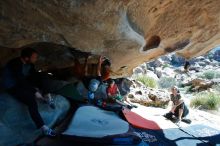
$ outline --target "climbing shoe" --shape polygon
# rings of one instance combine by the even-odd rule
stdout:
[[[187,123],[187,124],[191,124],[192,121],[190,119],[186,119],[184,118],[180,121]]]
[[[49,128],[45,130],[43,130],[43,134],[46,136],[55,137],[56,136],[56,132],[53,130]]]
[[[169,112],[170,113],[167,113],[164,115],[163,116],[168,119],[170,120],[174,119],[172,117],[173,113]]]
[[[126,106],[128,109],[132,109],[134,107],[130,105],[126,105]]]

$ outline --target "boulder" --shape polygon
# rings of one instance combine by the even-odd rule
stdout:
[[[194,79],[190,81],[187,83],[183,84],[183,86],[191,86],[189,90],[191,91],[195,91],[193,92],[197,91],[201,91],[206,90],[210,88],[214,85],[215,82],[213,81],[205,80],[197,78],[198,79]]]
[[[157,75],[153,72],[149,70],[147,70],[146,75],[147,76],[152,78],[156,81],[160,80],[159,79]]]
[[[205,67],[206,65],[206,63],[204,62],[198,62],[198,64],[200,67],[201,68]]]
[[[134,75],[140,75],[144,74],[144,70],[140,67],[136,67],[133,72]]]
[[[69,49],[77,48],[82,51],[105,56],[112,60],[112,70],[116,75],[121,76],[131,75],[133,69],[140,64],[154,59],[167,54],[173,52],[188,59],[204,54],[219,44],[220,36],[219,25],[220,27],[219,19],[220,13],[218,0],[210,1],[174,0],[153,0],[111,0],[107,1],[101,0],[68,0],[64,1],[52,0],[48,1],[24,0],[2,0],[0,3],[1,14],[0,12],[0,45],[1,49],[0,60],[0,68],[10,58],[18,55],[21,48],[28,46],[36,46],[41,54],[46,57],[53,56],[49,60],[45,61],[41,65],[44,69],[51,68],[71,67],[74,57]],[[56,48],[56,44],[63,45]],[[44,45],[48,42],[48,47]],[[177,63],[182,61],[177,59]]]
[[[166,55],[160,57],[162,60],[163,61],[167,63],[170,63],[172,59],[170,54]]]
[[[146,63],[146,66],[147,70],[154,71],[154,67],[151,67],[149,63]]]
[[[40,135],[41,135],[41,131],[37,129],[29,114],[27,107],[22,103],[13,97],[6,93],[0,93],[0,116],[1,114],[0,121],[0,145],[2,146],[6,146],[17,145],[22,143],[31,142],[35,139]],[[46,125],[50,126],[50,127],[59,122],[65,117],[67,113],[70,108],[70,103],[63,97],[58,95],[54,95],[53,98],[54,99],[56,108],[54,109],[50,108],[48,104],[42,103],[38,100],[38,105],[40,113]]]
[[[196,61],[199,62],[200,61],[204,61],[205,59],[205,57],[203,56],[198,56],[200,57],[196,57]]]
[[[156,68],[157,67],[161,67],[164,63],[164,61],[160,58],[157,59],[149,63],[150,66]]]
[[[186,60],[182,57],[175,54],[174,53],[171,57],[172,61],[171,59],[171,64],[174,66],[180,66],[184,65],[185,61]]]
[[[193,66],[190,67],[190,70],[196,70],[194,71],[199,72],[202,68],[198,63],[197,61]]]
[[[119,90],[121,95],[124,96],[130,93],[130,87],[131,87],[133,83],[134,82],[127,78],[118,78],[116,81],[117,86],[118,84],[118,88]]]
[[[203,61],[207,64],[205,65],[210,65],[211,63],[210,59],[206,59]]]
[[[131,89],[131,91],[128,97],[129,97],[131,102],[138,103],[147,106],[152,106],[161,107],[165,108],[168,104],[170,100],[169,93],[165,90],[156,89],[144,87],[146,86],[137,81],[134,81],[133,84],[130,89]]]
[[[220,50],[216,50],[214,53],[213,58],[215,60],[220,62]]]
[[[158,68],[155,68],[154,72],[157,76],[159,78],[163,77],[162,76],[162,68],[160,67],[156,67]]]
[[[175,77],[175,73],[173,69],[171,68],[166,67],[166,69],[165,67],[162,71],[162,76],[173,77],[174,78]]]
[[[145,75],[147,71],[147,67],[145,63],[142,64],[138,67],[141,67],[143,71],[143,72]]]

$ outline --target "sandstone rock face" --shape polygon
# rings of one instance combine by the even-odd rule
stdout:
[[[40,0],[5,0],[0,2],[0,44],[2,52],[0,56],[0,65],[4,64],[7,59],[17,54],[18,49],[8,49],[11,48],[18,48],[35,43],[44,42],[50,42],[76,48],[82,51],[91,52],[94,54],[104,55],[112,60],[112,69],[117,76],[131,74],[133,68],[144,62],[152,59],[167,53],[174,52],[186,58],[197,56],[205,53],[220,43],[219,22],[220,11],[219,10],[220,4],[218,0],[207,1],[195,0],[153,0],[97,0],[67,0],[63,1],[53,0],[48,1]],[[49,47],[52,50],[50,55],[59,54],[53,46]],[[52,62],[56,62],[66,58],[65,54]],[[54,63],[58,66],[62,66],[62,63]],[[70,58],[68,64],[73,63]]]

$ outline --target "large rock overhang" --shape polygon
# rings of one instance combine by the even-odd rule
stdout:
[[[202,0],[166,0],[168,1],[157,0],[71,0],[60,1],[56,0],[46,1],[42,0],[5,0],[0,2],[0,44],[1,48],[0,61],[0,66],[4,65],[7,60],[14,56],[18,55],[20,48],[26,46],[32,46],[39,43],[46,42],[46,44],[51,43],[51,46],[44,49],[41,45],[41,51],[47,50],[51,50],[49,54],[58,53],[54,48],[54,44],[78,49],[84,52],[90,52],[94,54],[102,55],[106,56],[112,60],[112,69],[115,75],[127,75],[131,73],[133,68],[146,61],[151,60],[167,53],[174,52],[186,58],[190,58],[201,55],[206,53],[214,47],[219,44],[220,37],[219,28],[220,11],[219,10],[220,4],[218,0],[208,1]],[[68,62],[71,66],[71,58]]]

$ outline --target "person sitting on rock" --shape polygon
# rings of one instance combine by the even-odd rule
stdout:
[[[115,83],[115,81],[111,79],[109,82],[109,84],[106,90],[106,91],[108,98],[115,99],[121,101],[123,100],[123,98],[120,94],[118,87]]]
[[[71,85],[72,90],[69,92],[71,92],[71,96],[73,95],[76,97],[72,99],[81,102],[87,102],[91,104],[95,104],[96,96],[95,98],[95,93],[99,87],[100,87],[103,82],[101,74],[101,70],[103,58],[101,55],[99,58],[98,65],[96,62],[94,67],[89,69],[90,72],[89,73],[85,72],[84,71],[80,78],[77,78],[79,76],[73,76],[75,77],[79,80],[75,81],[72,87]],[[65,91],[66,93],[65,89],[61,89],[61,91],[56,92],[58,93],[62,93]],[[68,94],[64,93],[64,96],[69,96]],[[87,58],[85,62],[87,65],[88,58]],[[79,65],[79,68],[83,67],[82,66]],[[90,64],[90,68],[93,64],[91,66],[91,61]],[[84,64],[83,66],[88,66]],[[85,71],[87,70],[86,68]],[[69,86],[68,84],[67,87]],[[97,97],[97,94],[96,95]]]
[[[123,101],[127,104],[133,107],[137,108],[138,106],[135,105],[131,103],[128,96],[130,92],[130,87],[132,83],[133,82],[125,78],[118,78],[116,81],[116,83],[118,86],[119,91],[121,96],[123,96]]]
[[[107,88],[106,87],[107,98],[107,102],[109,102],[118,103],[118,104],[126,107],[130,109],[132,108],[132,106],[124,103],[123,100],[124,102],[124,97],[122,96],[121,95],[117,85],[116,85],[114,80],[110,79],[112,80],[109,80],[109,84]]]
[[[191,122],[188,118],[188,120],[182,119],[184,118],[189,114],[189,110],[182,99],[181,98],[180,92],[179,91],[177,87],[175,86],[171,88],[172,95],[171,93],[170,97],[171,95],[172,107],[169,113],[165,114],[164,116],[168,119],[177,123],[182,120],[188,123],[192,123]]]
[[[77,84],[77,91],[82,97],[83,99],[86,95],[87,97],[88,102],[94,104],[95,102],[95,93],[100,85],[102,84],[103,80],[102,81],[101,70],[102,61],[103,57],[101,56],[100,56],[97,69],[96,70],[96,74],[94,75],[85,75],[82,79],[82,81],[79,81]]]
[[[55,132],[47,126],[45,124],[38,110],[38,106],[37,104],[36,97],[40,98],[44,98],[43,97],[35,85],[36,84],[31,81],[36,80],[35,78],[37,74],[37,72],[34,65],[37,60],[38,56],[38,55],[37,51],[31,48],[26,48],[21,51],[21,53],[20,57],[15,58],[9,61],[3,70],[3,87],[14,97],[25,104],[28,108],[30,115],[36,126],[38,128],[42,130],[43,134],[50,136],[55,136]]]

